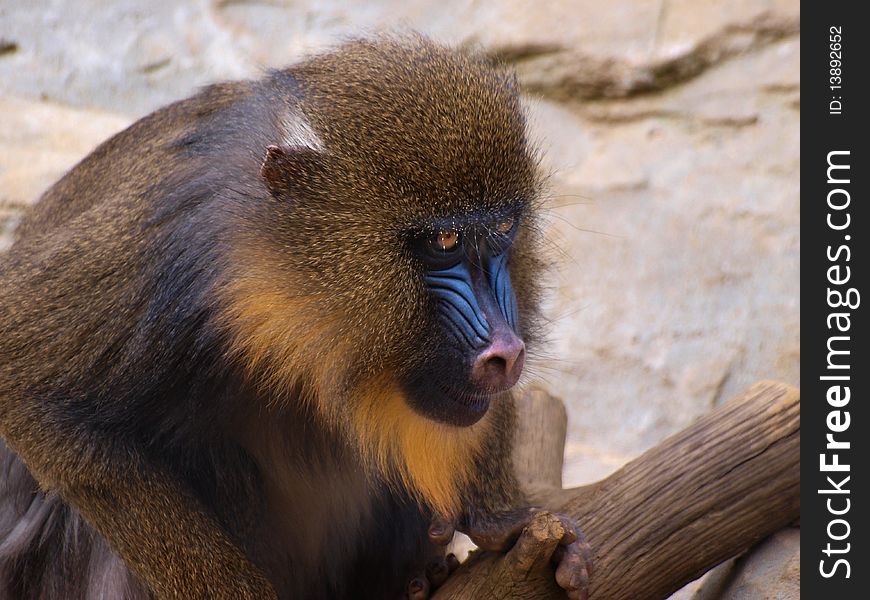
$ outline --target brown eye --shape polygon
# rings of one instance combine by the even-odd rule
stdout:
[[[462,237],[461,232],[455,229],[444,229],[431,232],[420,238],[422,255],[429,267],[436,270],[450,268],[461,260],[463,252]]]
[[[456,248],[459,238],[458,232],[455,230],[443,230],[445,231],[440,231],[435,235],[434,242],[434,248],[443,252],[449,252]]]
[[[513,232],[515,228],[516,220],[514,217],[506,217],[501,220],[496,222],[490,231],[488,238],[488,242],[493,256],[498,256],[508,248],[512,242]]]
[[[502,234],[508,234],[512,230],[514,223],[514,219],[507,219],[500,221],[497,225],[497,230]]]

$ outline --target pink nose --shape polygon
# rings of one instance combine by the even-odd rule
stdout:
[[[483,392],[490,393],[496,393],[509,389],[516,384],[522,372],[525,359],[525,347],[523,341],[511,331],[501,331],[496,336],[492,343],[476,357],[472,366],[471,378],[474,385]]]

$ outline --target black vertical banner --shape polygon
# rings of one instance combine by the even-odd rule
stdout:
[[[870,108],[867,79],[870,75],[870,22],[859,14],[866,8],[863,3],[842,1],[802,3],[801,64],[801,172],[801,268],[802,312],[801,577],[802,596],[809,598],[863,599],[870,597],[870,565],[868,515],[870,508],[870,472],[867,467],[870,453],[870,350],[867,313],[870,308],[870,289],[866,287],[868,269],[867,240],[870,235],[870,162],[868,156],[870,128],[865,117]]]

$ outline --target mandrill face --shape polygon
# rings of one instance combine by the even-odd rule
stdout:
[[[525,361],[525,344],[519,332],[517,304],[510,274],[511,250],[522,216],[521,206],[510,210],[433,222],[430,228],[411,239],[410,247],[423,269],[431,316],[427,336],[439,341],[440,351],[432,353],[430,359],[406,376],[403,385],[409,402],[416,411],[435,420],[464,427],[477,422],[485,413],[493,395],[509,390],[519,380]]]

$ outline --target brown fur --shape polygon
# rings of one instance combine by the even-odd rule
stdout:
[[[378,468],[399,486],[409,490],[421,504],[427,504],[443,516],[459,516],[461,512],[461,492],[475,476],[475,459],[482,450],[482,442],[492,431],[490,414],[474,425],[462,429],[432,422],[411,410],[398,387],[388,376],[382,376],[361,387],[358,393],[353,424],[361,453],[371,465]]]
[[[508,393],[496,399],[485,418],[468,428],[437,423],[415,412],[398,382],[444,350],[446,342],[436,331],[419,264],[407,249],[407,237],[437,218],[490,219],[508,209],[523,214],[510,264],[523,338],[535,342],[539,261],[534,220],[539,187],[535,152],[528,142],[514,76],[482,60],[413,36],[354,41],[258,81],[217,85],[150,115],[104,143],[47,192],[20,226],[16,243],[0,263],[0,432],[9,448],[0,447],[0,590],[35,598],[132,598],[396,597],[427,554],[426,526],[433,513],[467,523],[523,504],[508,460],[514,413]],[[285,157],[282,144],[299,148]]]

